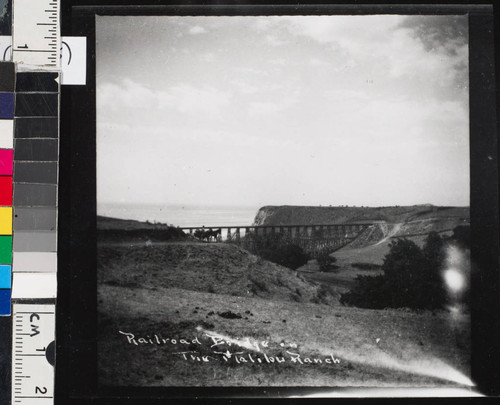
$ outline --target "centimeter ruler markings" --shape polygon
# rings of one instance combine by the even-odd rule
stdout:
[[[12,405],[33,405],[52,404],[54,400],[54,370],[53,366],[55,357],[55,304],[18,304],[14,303],[13,309],[12,382]]]
[[[59,0],[13,0],[12,56],[14,62],[41,67],[47,67],[58,68],[60,64],[60,15]]]

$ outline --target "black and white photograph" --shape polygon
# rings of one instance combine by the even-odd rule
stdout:
[[[472,394],[475,384],[471,381],[469,65],[469,31],[467,15],[392,15],[208,16],[141,16],[97,15],[95,22],[96,103],[98,384],[104,387],[321,387],[340,388],[445,389],[458,395]]]

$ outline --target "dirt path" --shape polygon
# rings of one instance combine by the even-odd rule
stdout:
[[[396,223],[398,224],[394,224],[394,226],[385,237],[375,244],[378,245],[379,245],[385,242],[389,239],[394,236],[400,231],[403,224],[401,223]]]

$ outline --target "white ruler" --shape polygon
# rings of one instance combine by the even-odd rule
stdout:
[[[21,64],[43,67],[59,68],[60,64],[60,13],[59,0],[13,0],[12,41],[12,61]]]
[[[54,367],[50,362],[54,363],[55,355],[55,304],[13,304],[13,338],[12,361],[12,405],[52,405],[54,400]]]

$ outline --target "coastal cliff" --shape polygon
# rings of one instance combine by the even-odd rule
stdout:
[[[371,223],[375,225],[365,231],[371,234],[366,241],[361,243],[365,238],[361,237],[354,245],[375,243],[387,237],[401,237],[424,236],[434,231],[443,234],[450,234],[454,228],[460,225],[469,225],[470,221],[469,207],[444,207],[429,205],[416,205],[414,206],[373,207],[352,207],[342,206],[338,207],[298,206],[266,206],[259,209],[254,220],[254,225],[282,226],[287,225],[321,225],[351,223]]]
[[[265,206],[259,209],[254,220],[254,225],[279,225],[340,224],[345,223],[368,222],[402,223],[417,220],[423,220],[438,219],[460,223],[469,220],[469,207],[442,207],[430,205],[417,205],[413,206],[371,207],[337,206]]]

